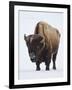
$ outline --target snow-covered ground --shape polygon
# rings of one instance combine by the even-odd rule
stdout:
[[[50,66],[50,70],[48,71],[45,70],[46,66],[45,67],[45,63],[40,64],[41,71],[40,69],[40,71],[36,71],[36,67],[35,63],[30,62],[26,64],[25,62],[26,66],[25,64],[23,69],[19,71],[19,80],[23,80],[36,79],[40,79],[53,78],[57,78],[61,77],[59,78],[63,77],[64,73],[63,75],[63,68],[60,67],[59,68],[57,64],[56,67],[57,65],[57,69],[55,70],[52,69],[53,64],[51,60]]]
[[[58,78],[61,77],[59,78],[63,77],[63,71],[61,70],[53,70],[47,71],[43,70],[39,71],[33,71],[35,70],[31,71],[20,71],[19,77],[20,75],[19,79],[22,80],[36,79],[43,79],[54,78]]]

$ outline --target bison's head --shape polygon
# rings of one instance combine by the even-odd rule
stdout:
[[[24,39],[26,42],[26,44],[28,48],[29,55],[32,62],[36,62],[36,60],[37,56],[41,53],[45,46],[44,40],[42,36],[37,34],[33,34],[31,35],[27,35],[29,36],[24,35]]]

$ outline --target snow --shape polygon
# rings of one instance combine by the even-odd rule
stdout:
[[[18,79],[22,80],[26,80],[29,79],[27,80],[32,79],[30,80],[35,79],[42,79],[53,78],[57,78],[61,77],[59,78],[63,77],[63,71],[61,70],[52,70],[52,69],[49,71],[42,70],[40,71],[34,71],[36,70],[30,71],[31,70],[27,71],[20,71],[20,78]]]
[[[19,80],[23,80],[36,79],[40,79],[53,78],[57,78],[61,77],[59,78],[63,77],[63,68],[59,67],[58,66],[59,65],[55,65],[57,66],[56,68],[58,69],[54,70],[53,71],[52,65],[53,67],[53,64],[51,60],[50,66],[50,70],[48,71],[45,70],[46,66],[45,67],[45,63],[41,63],[40,66],[41,71],[40,69],[40,71],[36,71],[36,67],[35,63],[33,63],[29,61],[27,64],[25,62],[26,66],[25,64],[23,69],[19,71]],[[56,62],[56,64],[57,64],[57,63]]]

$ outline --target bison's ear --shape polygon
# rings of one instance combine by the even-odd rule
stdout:
[[[26,38],[27,38],[25,33],[24,35],[24,39],[26,42]]]

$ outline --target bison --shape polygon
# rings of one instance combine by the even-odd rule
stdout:
[[[36,63],[36,70],[40,70],[40,64],[43,62],[45,62],[46,68],[46,70],[49,70],[49,65],[50,67],[51,58],[53,61],[53,69],[56,69],[56,63],[55,65],[56,58],[58,51],[60,39],[60,34],[58,30],[45,22],[41,21],[42,22],[38,22],[35,29],[34,34],[28,35],[29,36],[24,35],[24,39],[25,39],[27,47],[28,47],[28,50],[31,61]]]

